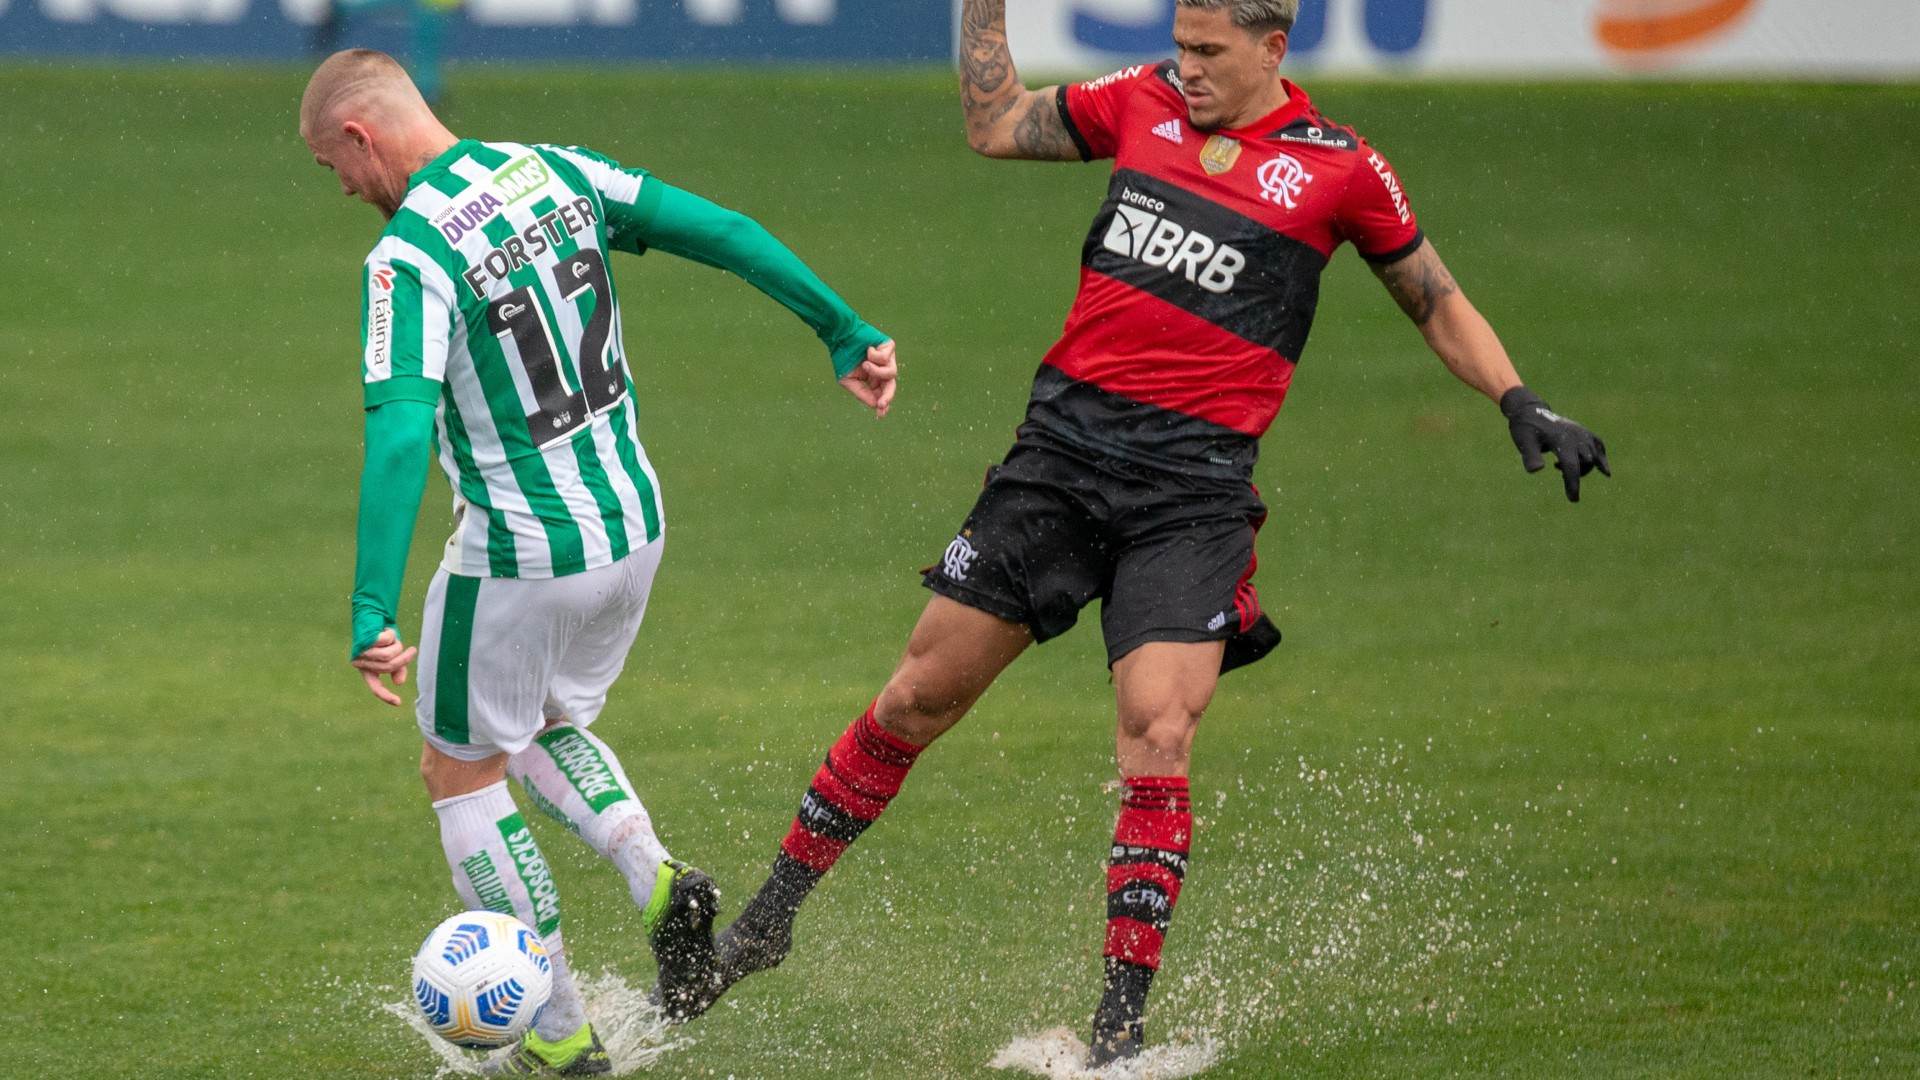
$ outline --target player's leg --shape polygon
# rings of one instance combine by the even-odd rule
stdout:
[[[835,741],[804,796],[769,875],[738,917],[719,937],[717,965],[712,981],[700,992],[668,1008],[680,1020],[699,1015],[741,977],[779,965],[791,948],[793,923],[802,902],[841,855],[885,810],[925,746],[958,722],[1004,668],[1033,641],[1026,627],[937,595],[930,600],[910,638],[906,653],[880,695]]]
[[[603,1071],[611,1066],[587,1023],[584,1004],[571,973],[562,932],[559,894],[549,868],[505,784],[509,755],[525,746],[541,727],[539,688],[553,660],[548,644],[564,621],[564,609],[543,601],[550,582],[512,582],[455,576],[439,571],[429,588],[422,630],[417,715],[424,742],[421,771],[439,821],[443,849],[456,890],[468,907],[513,914],[538,932],[553,964],[553,992],[518,1055],[530,1066],[564,1064],[577,1069]]]
[[[513,755],[508,770],[539,808],[565,825],[617,868],[626,880],[661,970],[663,987],[668,991],[706,976],[712,962],[712,922],[718,906],[717,890],[708,875],[673,858],[655,832],[651,817],[614,749],[588,730],[603,709],[611,686],[622,670],[643,619],[665,542],[659,540],[635,551],[610,568],[577,575],[581,610],[591,612],[558,659],[543,708],[549,723],[527,748]]]
[[[1103,952],[1104,990],[1093,1020],[1093,1054],[1096,1065],[1137,1052],[1142,1042],[1144,1008],[1188,864],[1192,829],[1188,779],[1190,750],[1196,729],[1217,683],[1224,642],[1150,642],[1128,653],[1113,668],[1118,708],[1116,755],[1124,786],[1107,871],[1107,927]]]
[[[1254,533],[1265,512],[1251,488],[1174,492],[1151,484],[1127,496],[1133,507],[1102,616],[1115,683],[1117,711],[1116,756],[1124,787],[1107,869],[1108,915],[1104,947],[1104,991],[1093,1021],[1092,1056],[1096,1065],[1139,1051],[1145,1005],[1189,861],[1192,829],[1188,773],[1192,739],[1223,670],[1257,659],[1278,642],[1278,633],[1261,614],[1251,582],[1254,565]]]
[[[1019,443],[1003,464],[995,467],[965,524],[924,580],[936,595],[923,611],[901,660],[878,697],[835,741],[800,804],[768,878],[736,921],[719,936],[717,979],[684,1015],[698,1015],[739,978],[778,965],[791,946],[793,921],[801,903],[841,854],[874,822],[894,798],[922,749],[959,721],[1004,669],[1030,645],[1066,631],[1102,585],[1107,568],[1085,500],[1091,486],[1083,463]]]

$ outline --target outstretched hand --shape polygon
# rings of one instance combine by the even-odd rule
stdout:
[[[884,417],[888,412],[897,387],[898,365],[895,354],[895,342],[890,339],[868,349],[866,359],[848,375],[837,380],[864,405],[874,411],[876,418]]]
[[[1599,437],[1575,421],[1554,413],[1538,395],[1522,385],[1507,391],[1500,399],[1500,408],[1509,421],[1510,434],[1522,457],[1524,469],[1531,474],[1545,467],[1544,453],[1550,451],[1555,454],[1569,502],[1579,502],[1581,478],[1596,468],[1605,476],[1611,476],[1605,445]]]
[[[417,648],[403,645],[394,630],[390,628],[382,631],[376,641],[350,662],[361,674],[371,693],[382,702],[396,707],[404,704],[397,693],[381,683],[381,675],[389,675],[394,686],[403,685],[407,681],[408,667],[417,654]]]

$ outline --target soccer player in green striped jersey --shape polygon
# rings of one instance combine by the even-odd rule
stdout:
[[[893,343],[859,317],[784,246],[753,221],[584,148],[458,139],[436,118],[402,68],[385,53],[354,49],[332,55],[317,68],[301,101],[300,132],[319,163],[389,220],[363,266],[362,355],[366,432],[349,655],[373,695],[396,707],[411,664],[419,662],[416,716],[423,738],[422,768],[456,889],[468,906],[509,912],[539,931],[554,962],[554,994],[523,1044],[488,1066],[504,1073],[603,1073],[612,1065],[588,1022],[563,949],[558,890],[505,784],[512,776],[532,801],[608,858],[626,877],[660,966],[660,998],[670,1011],[711,969],[716,891],[707,875],[670,857],[615,753],[590,732],[642,620],[666,528],[657,478],[638,436],[631,374],[607,253],[659,250],[734,272],[794,312],[822,338],[840,383],[880,417],[889,410],[897,374]],[[417,648],[400,640],[394,617],[431,448],[455,492],[455,528],[431,585]]]

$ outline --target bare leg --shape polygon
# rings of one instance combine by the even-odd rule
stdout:
[[[791,947],[793,922],[803,900],[848,846],[879,816],[896,793],[920,751],[959,721],[999,674],[1033,642],[1027,628],[937,595],[924,610],[898,666],[869,710],[853,722],[833,745],[807,792],[768,877],[738,918],[717,940],[719,955],[709,992],[669,1014],[680,1020],[701,1014],[741,977],[779,965]]]
[[[1028,628],[938,595],[932,597],[911,634],[905,653],[875,703],[874,718],[884,729],[918,746],[928,745],[965,715],[998,675],[1033,642]]]
[[[455,758],[439,750],[429,743],[423,743],[420,771],[431,799],[436,802],[475,792],[505,779],[508,760],[504,753],[476,761]]]
[[[1118,714],[1115,755],[1125,784],[1107,871],[1108,894],[1104,992],[1093,1019],[1091,1064],[1097,1066],[1138,1053],[1144,1039],[1143,1017],[1147,998],[1188,863],[1192,826],[1187,775],[1193,738],[1217,682],[1223,643],[1161,643],[1149,643],[1124,656],[1114,669]]]
[[[1213,695],[1218,679],[1224,642],[1185,643],[1151,642],[1132,651],[1113,666],[1118,715],[1115,756],[1122,775],[1187,776],[1191,746],[1199,722]]]

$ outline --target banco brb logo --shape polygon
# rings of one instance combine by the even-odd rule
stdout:
[[[1189,230],[1173,220],[1143,208],[1118,204],[1102,243],[1107,250],[1184,277],[1189,281],[1210,292],[1221,294],[1231,291],[1238,273],[1247,266],[1244,254],[1230,245],[1221,244],[1197,230]]]
[[[1365,40],[1377,51],[1394,57],[1414,51],[1425,39],[1429,13],[1436,0],[1301,0],[1298,15],[1289,37],[1289,54],[1300,58],[1319,49],[1326,40],[1330,19],[1357,19]],[[1087,48],[1130,55],[1160,55],[1170,44],[1177,0],[1162,0],[1143,16],[1139,0],[1075,0],[1071,20],[1073,39]]]

